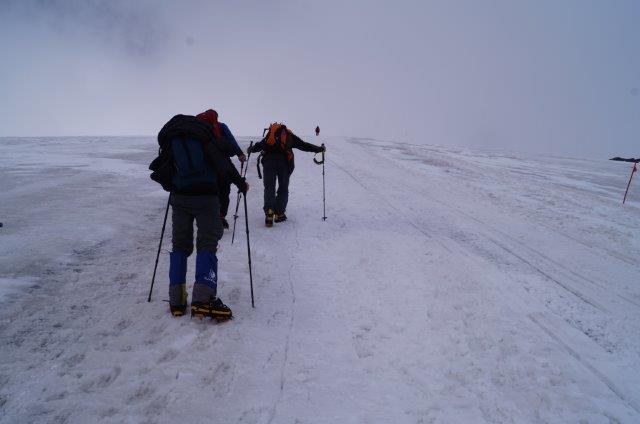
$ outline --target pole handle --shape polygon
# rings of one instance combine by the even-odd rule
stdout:
[[[320,165],[324,164],[325,158],[325,154],[324,149],[322,152],[318,152],[321,153],[321,160],[317,160],[315,156],[315,154],[313,160],[315,164]],[[324,148],[324,143],[320,145]],[[316,154],[317,156],[317,153]]]
[[[247,161],[247,167],[245,169],[245,175],[243,176],[246,176],[247,169],[249,164],[249,160],[251,156],[251,150],[254,144],[254,140],[250,141],[250,144],[249,148],[246,163]]]

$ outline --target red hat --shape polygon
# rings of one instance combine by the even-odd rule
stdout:
[[[210,124],[213,126],[215,136],[218,138],[222,138],[222,132],[218,120],[218,114],[214,109],[209,109],[201,113],[196,116],[197,119]]]

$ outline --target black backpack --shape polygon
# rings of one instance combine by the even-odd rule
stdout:
[[[171,192],[173,187],[172,186],[173,177],[175,170],[172,153],[170,149],[160,146],[158,156],[153,160],[149,166],[149,168],[152,172],[150,178],[154,181],[160,184],[165,191]]]
[[[215,170],[204,154],[203,143],[209,143],[215,140],[213,129],[207,124],[190,115],[176,115],[162,128],[158,135],[159,152],[158,157],[153,160],[149,167],[152,172],[150,178],[161,185],[165,191],[197,194],[211,191],[215,192],[217,185]]]

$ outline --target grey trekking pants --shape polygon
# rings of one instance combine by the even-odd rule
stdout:
[[[217,249],[217,245],[223,234],[222,222],[220,218],[220,203],[218,197],[214,195],[201,195],[197,196],[187,195],[171,194],[172,216],[172,242],[174,251],[179,250],[183,251],[189,256],[193,251],[193,222],[196,221],[197,229],[196,247],[198,251],[205,250],[216,253]]]
[[[291,166],[284,155],[271,154],[264,157],[262,163],[264,176],[263,180],[264,186],[264,209],[265,213],[269,209],[273,210],[276,214],[283,214],[286,210],[288,199],[288,190],[291,171]],[[276,192],[276,179],[278,184]]]

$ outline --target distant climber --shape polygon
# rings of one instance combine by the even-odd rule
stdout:
[[[319,126],[316,126],[315,131],[316,136],[318,136],[320,132],[320,130]]]

